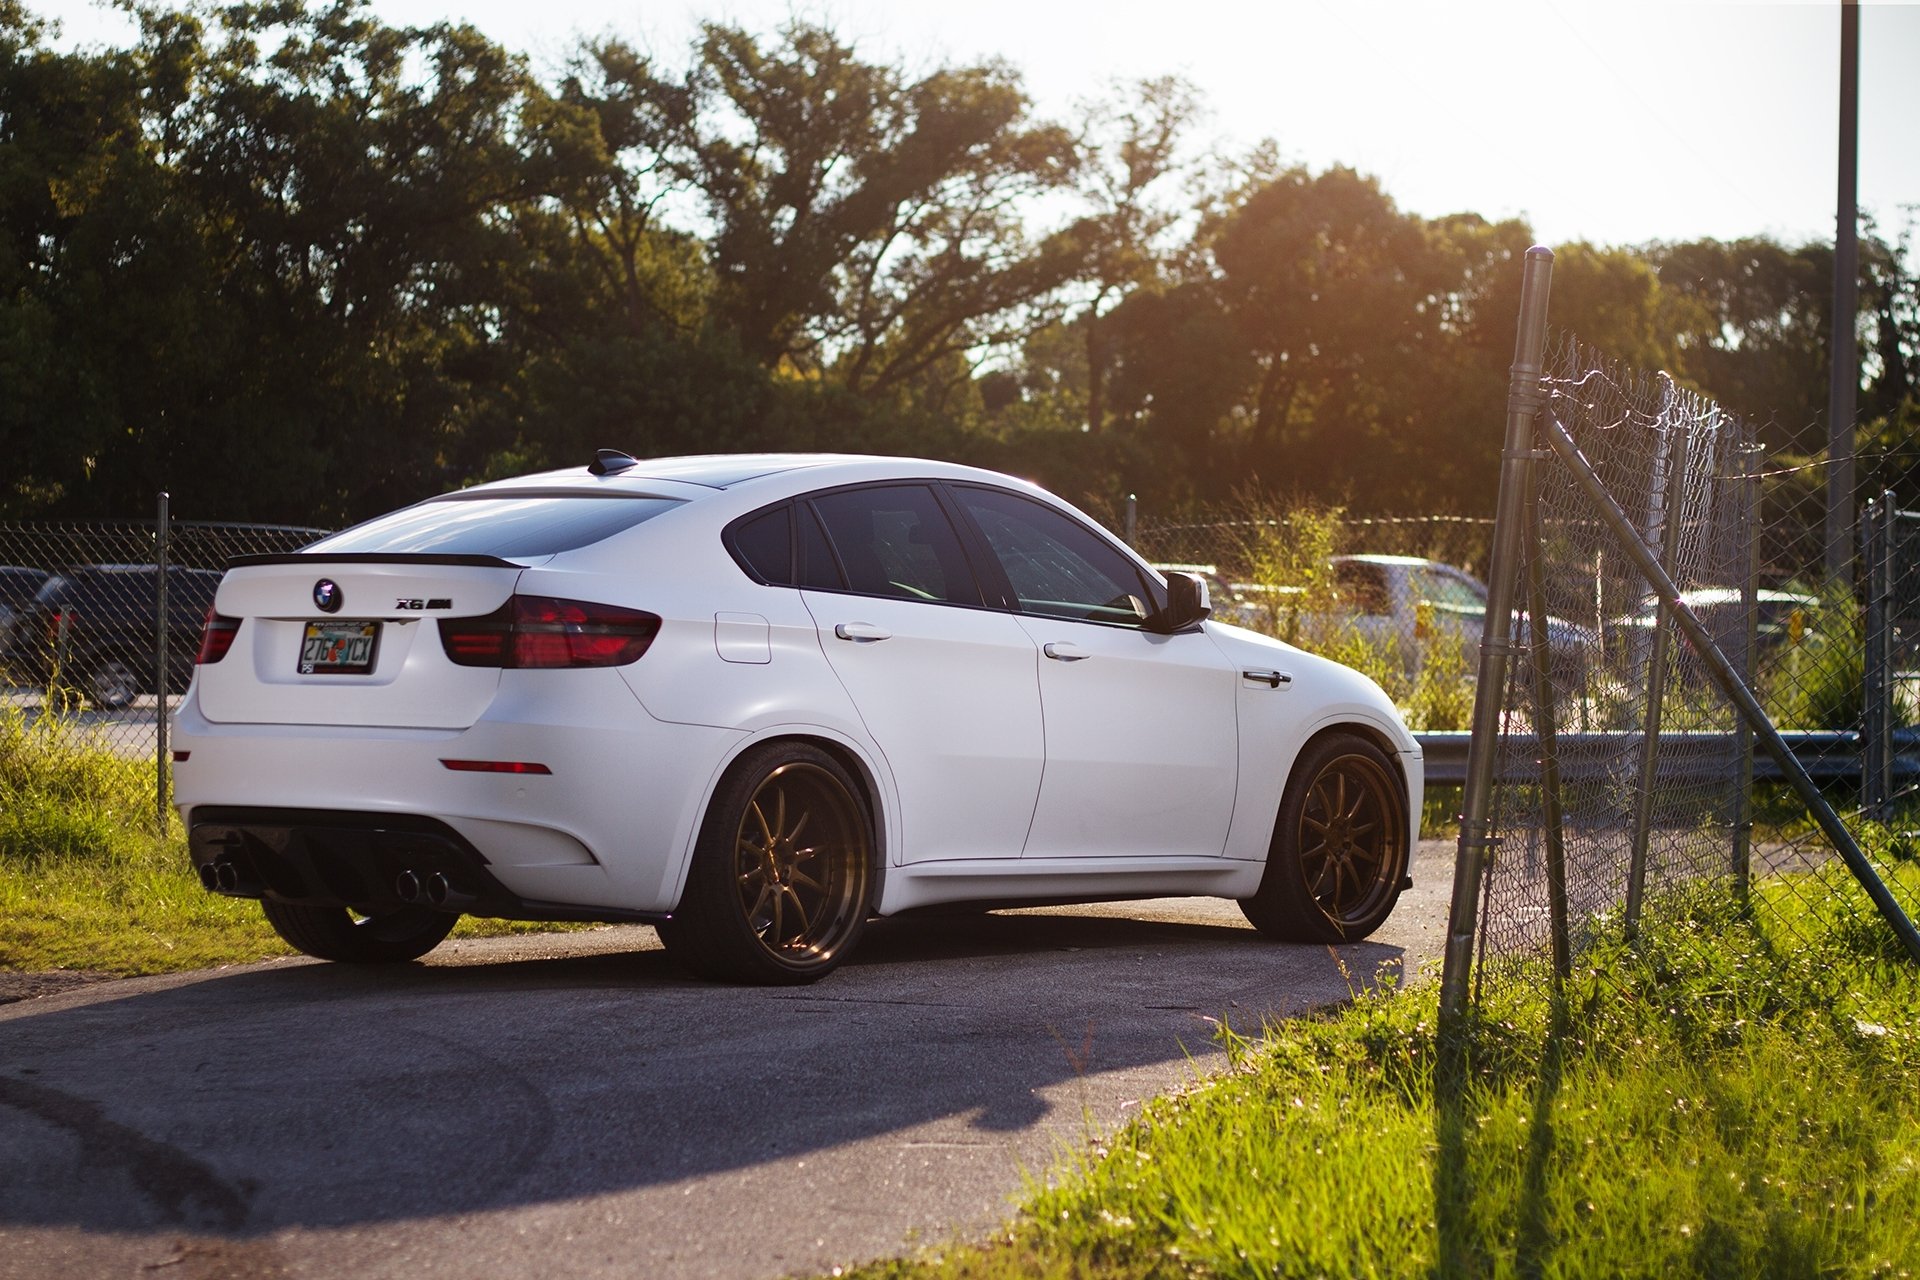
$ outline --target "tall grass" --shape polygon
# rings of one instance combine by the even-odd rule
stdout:
[[[1461,1276],[1858,1276],[1912,1274],[1920,1257],[1920,973],[1891,957],[1887,933],[1846,884],[1814,878],[1750,914],[1712,899],[1646,933],[1639,945],[1597,948],[1559,1000],[1546,982],[1509,981],[1488,995],[1470,1031],[1472,1073],[1461,1090],[1435,1093],[1435,987],[1361,992],[1344,1011],[1270,1027],[1255,1039],[1226,1032],[1230,1071],[1147,1106],[1137,1122],[1063,1166],[996,1239],[855,1270],[864,1277]]]
[[[0,712],[0,969],[82,969],[131,974],[179,969],[257,958],[286,951],[253,904],[208,894],[191,873],[185,843],[176,821],[163,833],[157,826],[152,762],[121,758],[97,746],[60,716],[29,720],[18,708]]]
[[[126,975],[182,970],[255,960],[290,950],[267,925],[257,903],[207,892],[192,872],[183,832],[171,814],[165,831],[157,825],[153,763],[121,758],[103,749],[62,716],[29,717],[14,707],[0,710],[0,970],[75,969]],[[463,918],[456,934],[483,935],[560,927]]]

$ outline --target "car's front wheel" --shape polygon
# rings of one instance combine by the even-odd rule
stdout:
[[[658,931],[673,961],[699,977],[770,985],[813,982],[839,965],[862,931],[871,906],[875,843],[869,813],[858,784],[839,761],[816,746],[791,742],[769,744],[747,753],[729,770],[706,813],[680,905]]]
[[[415,906],[371,915],[357,915],[346,908],[284,903],[264,898],[261,904],[268,922],[285,941],[305,954],[327,960],[351,963],[399,963],[414,960],[432,950],[449,934],[459,916]]]
[[[1334,943],[1365,938],[1387,919],[1403,887],[1409,858],[1406,794],[1393,763],[1379,747],[1355,734],[1339,733],[1316,739],[1302,752],[1284,793],[1262,881],[1254,896],[1239,902],[1246,917],[1263,932],[1286,941]]]

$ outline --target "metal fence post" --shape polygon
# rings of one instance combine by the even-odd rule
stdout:
[[[1646,703],[1626,896],[1623,911],[1623,932],[1629,940],[1636,935],[1644,896],[1667,678],[1672,603],[1662,597],[1658,602],[1649,648]],[[1670,572],[1675,568],[1685,513],[1683,506],[1686,477],[1692,462],[1691,432],[1668,427],[1669,434],[1677,432],[1679,438],[1670,445],[1664,440],[1661,455],[1663,471],[1657,474],[1655,489],[1661,522],[1658,530],[1661,565]],[[1662,416],[1673,393],[1671,379],[1662,372],[1663,399]]]
[[[1131,547],[1135,546],[1136,540],[1137,518],[1137,495],[1131,493],[1127,496],[1125,512],[1125,541]]]
[[[1526,494],[1528,541],[1528,612],[1534,688],[1534,730],[1540,749],[1542,812],[1545,840],[1552,954],[1556,976],[1564,979],[1571,974],[1571,942],[1567,898],[1562,786],[1559,766],[1556,691],[1553,683],[1543,560],[1545,543],[1539,510],[1538,477],[1530,466]],[[1584,689],[1578,694],[1584,703]]]
[[[1745,553],[1739,566],[1742,598],[1741,660],[1738,673],[1749,686],[1755,680],[1758,638],[1759,522],[1760,481],[1756,462],[1758,446],[1742,438],[1739,448],[1729,451],[1730,458],[1739,460],[1736,481],[1740,487],[1740,544]],[[1753,771],[1753,730],[1744,717],[1737,717],[1735,731],[1736,790],[1734,803],[1732,864],[1735,894],[1745,903],[1750,893]]]
[[[1890,490],[1869,503],[1860,522],[1862,567],[1866,577],[1864,635],[1864,702],[1862,722],[1862,807],[1873,820],[1884,821],[1890,816],[1892,789],[1892,730],[1894,719],[1891,650],[1892,580],[1895,503]]]
[[[157,830],[164,837],[168,827],[169,771],[168,678],[169,673],[168,628],[169,494],[163,491],[158,494],[155,544],[157,598],[155,660],[156,720],[155,749]]]
[[[1487,572],[1489,589],[1482,637],[1454,882],[1443,962],[1440,1012],[1445,1033],[1453,1032],[1466,1005],[1482,879],[1492,843],[1492,795],[1513,618],[1513,604],[1525,518],[1524,505],[1532,462],[1533,424],[1541,406],[1545,335],[1553,255],[1549,249],[1535,245],[1525,256],[1514,361],[1510,369],[1505,441],[1492,550]]]

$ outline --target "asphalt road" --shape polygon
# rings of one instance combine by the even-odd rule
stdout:
[[[0,1276],[226,1280],[242,1277],[770,1277],[805,1274],[988,1228],[1005,1217],[1025,1184],[1157,1095],[1218,1067],[1214,1018],[1242,1028],[1339,1001],[1385,968],[1415,973],[1441,951],[1453,846],[1428,841],[1396,915],[1373,940],[1336,949],[1271,945],[1247,929],[1231,902],[1174,900],[874,923],[855,958],[818,986],[794,990],[718,988],[679,979],[645,927],[445,944],[423,964],[377,972],[300,960],[94,984],[0,1005]]]

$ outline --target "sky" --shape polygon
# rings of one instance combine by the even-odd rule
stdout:
[[[1064,118],[1118,82],[1175,73],[1195,83],[1209,110],[1200,135],[1234,150],[1271,137],[1285,158],[1317,170],[1340,163],[1374,175],[1402,208],[1430,217],[1462,211],[1527,218],[1539,242],[1619,244],[1766,234],[1790,243],[1832,239],[1837,195],[1840,15],[1839,4],[1741,4],[1710,0],[1262,0],[644,0],[374,0],[374,11],[396,26],[462,18],[545,69],[557,67],[578,36],[618,35],[674,62],[707,18],[770,33],[793,16],[825,22],[869,57],[917,69],[1000,57],[1020,69],[1039,113]],[[1861,5],[1859,204],[1889,236],[1920,214],[1920,2]],[[68,46],[125,39],[126,23],[92,0],[28,0],[30,11],[61,23]]]

